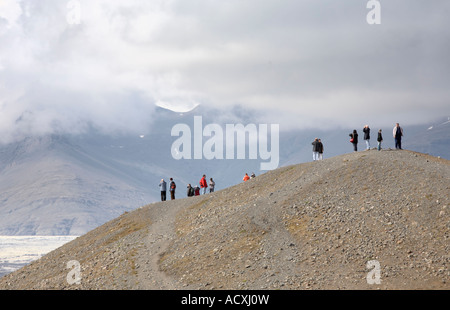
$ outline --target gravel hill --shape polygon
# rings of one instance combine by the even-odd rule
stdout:
[[[78,238],[25,267],[0,279],[0,289],[449,289],[450,232],[449,211],[450,164],[448,160],[408,151],[384,150],[380,152],[372,150],[338,156],[321,161],[289,166],[268,172],[244,183],[204,196],[154,203],[126,213]],[[67,277],[71,269],[66,263],[73,260],[79,261],[81,269],[80,284],[68,284]],[[379,264],[381,284],[369,284],[366,277],[374,269],[366,263],[376,260]],[[184,196],[184,189],[179,184],[178,197]]]

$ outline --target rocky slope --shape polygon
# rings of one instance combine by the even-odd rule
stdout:
[[[271,171],[247,182],[204,196],[154,203],[126,213],[78,238],[25,267],[0,279],[0,288],[5,289],[449,289],[450,230],[449,213],[450,161],[408,151],[384,150],[380,152],[372,150],[343,155],[320,161],[285,167]],[[81,270],[79,284],[70,284],[67,277],[73,269],[66,264],[73,260],[79,261]],[[366,264],[374,260],[380,263],[380,284],[369,284],[366,277],[374,269]]]

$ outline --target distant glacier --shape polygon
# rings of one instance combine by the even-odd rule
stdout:
[[[0,236],[0,277],[10,273],[26,265],[68,242],[70,242],[78,236]]]

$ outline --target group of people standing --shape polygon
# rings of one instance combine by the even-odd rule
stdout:
[[[316,138],[312,143],[313,147],[313,161],[322,160],[323,158],[324,147],[322,142],[320,138]],[[403,128],[397,122],[393,130],[393,135],[395,142],[395,149],[402,149],[401,143],[402,143],[403,132]],[[366,146],[366,150],[370,150],[371,146],[370,145],[371,133],[370,135],[371,130],[369,125],[365,125],[363,129],[364,139]],[[358,142],[359,142],[357,129],[356,129],[351,133],[349,134],[350,138],[350,142],[352,143],[354,151],[357,152],[358,150]],[[383,141],[382,129],[379,128],[377,138],[377,150],[380,151],[381,149],[381,145]]]
[[[189,197],[196,196],[200,195],[201,190],[203,191],[203,195],[207,193],[208,186],[208,182],[206,180],[206,175],[203,175],[199,183],[200,187],[196,184],[193,188],[191,184],[188,184],[187,189],[187,196]],[[167,184],[164,179],[161,179],[159,185],[161,193],[161,201],[166,201]],[[175,200],[175,193],[176,185],[172,177],[171,179],[170,177],[169,190],[171,196],[171,200]],[[209,185],[209,193],[214,192],[215,184],[213,178],[210,178]]]
[[[320,160],[324,159],[323,158],[324,147],[323,144],[319,138],[314,138],[316,139],[312,142],[313,148],[313,161]]]
[[[401,142],[403,134],[403,130],[397,122],[395,126],[393,129],[393,136],[395,140],[395,148],[398,149],[402,149],[401,144]],[[364,136],[364,140],[366,144],[366,150],[370,150],[370,129],[369,125],[366,125],[363,129]],[[356,153],[357,149],[358,139],[358,134],[356,130],[356,128],[353,132],[349,134],[350,137],[350,141],[353,145],[354,150]],[[381,151],[381,144],[383,140],[382,131],[382,129],[379,129],[377,139],[377,150]]]
[[[190,183],[187,187],[187,196],[190,197],[200,195],[201,190],[204,196],[207,192],[208,187],[210,193],[214,192],[215,184],[213,178],[210,178],[209,185],[206,179],[206,175],[203,175],[199,183],[200,187],[196,184],[194,188]],[[317,138],[312,142],[313,148],[313,161],[322,160],[323,158],[324,147],[321,139]],[[402,149],[401,142],[403,134],[403,130],[397,122],[393,130],[393,136],[395,140],[395,149]],[[369,124],[363,127],[364,139],[366,145],[366,150],[370,150],[370,129]],[[161,179],[159,185],[161,193],[161,201],[166,201],[167,184],[164,179]],[[356,128],[349,136],[355,152],[357,151],[358,139],[358,134]],[[176,185],[172,177],[170,178],[169,187],[169,191],[171,196],[171,200],[175,200],[175,195]],[[377,148],[380,152],[383,138],[381,129],[379,129],[377,139],[378,144]],[[253,172],[251,177],[246,173],[243,179],[244,182],[256,176]]]
[[[161,195],[161,201],[166,201],[167,184],[165,180],[163,179],[162,178],[159,184]],[[175,194],[176,184],[173,179],[174,178],[170,178],[169,189],[169,191],[171,195],[171,200],[174,200],[175,198]]]
[[[203,175],[199,182],[199,185],[192,186],[191,183],[187,185],[187,197],[197,196],[201,194],[207,194],[209,188],[209,193],[214,192],[215,186],[215,181],[211,177],[208,184],[206,179],[206,175]],[[162,178],[159,184],[161,195],[161,201],[166,201],[167,186],[167,182]],[[170,178],[169,186],[169,190],[171,198],[171,200],[175,200],[175,195],[176,185],[174,179]],[[255,173],[252,173],[250,177],[246,172],[243,180],[244,182],[248,180],[256,177]]]

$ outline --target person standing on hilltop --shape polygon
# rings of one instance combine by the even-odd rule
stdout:
[[[194,188],[190,185],[192,184],[188,184],[187,187],[187,196],[190,197],[194,196]]]
[[[206,189],[207,191],[208,185],[206,179],[206,175],[202,175],[204,176],[202,177],[199,183],[201,188],[203,189],[203,194],[206,194]]]
[[[351,137],[350,142],[353,144],[354,152],[357,152],[358,137],[358,133],[357,133],[356,129],[352,131],[354,132],[348,135]]]
[[[377,148],[379,152],[381,149],[381,143],[383,140],[382,133],[382,129],[379,129],[378,134],[377,140],[378,144]]]
[[[363,129],[364,135],[364,139],[366,143],[366,150],[370,150],[370,130],[369,125],[365,125],[365,127]]]
[[[163,178],[160,182],[159,185],[161,193],[161,201],[166,201],[166,183]]]
[[[174,200],[175,198],[175,193],[176,185],[174,181],[173,182],[173,178],[170,178],[170,186],[169,190],[171,195],[171,200]]]
[[[214,192],[215,184],[214,180],[212,179],[214,178],[210,178],[209,187],[210,190],[209,191],[210,193]]]
[[[323,160],[323,157],[324,147],[322,142],[321,139],[318,139],[319,145],[319,151],[318,160]]]
[[[245,173],[245,175],[243,179],[244,183],[245,182],[251,178],[248,176],[248,173]]]
[[[319,159],[319,140],[320,139],[316,138],[315,139],[312,143],[313,147],[312,152],[313,150],[313,161],[315,161]]]
[[[396,123],[396,125],[393,129],[393,136],[395,140],[395,148],[400,150],[402,149],[401,145],[401,141],[403,134],[403,130],[400,126],[399,123]]]

